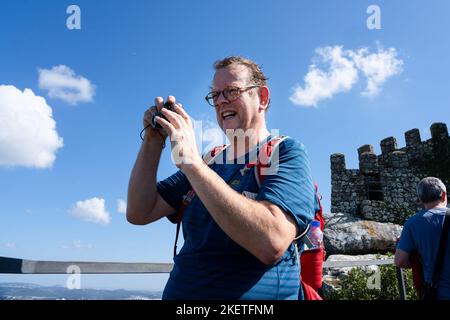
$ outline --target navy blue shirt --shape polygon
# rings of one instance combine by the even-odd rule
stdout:
[[[299,299],[299,265],[292,243],[282,257],[274,265],[265,265],[248,251],[233,241],[214,221],[197,195],[184,212],[182,223],[184,244],[178,255],[174,259],[174,266],[164,291],[162,299]],[[231,164],[212,164],[211,168],[235,190],[247,197],[259,201],[266,200],[278,206],[293,217],[302,231],[314,216],[314,189],[308,159],[304,146],[291,138],[287,138],[279,144],[279,153],[270,168],[277,168],[264,177],[261,187],[258,187],[254,169],[242,170],[245,166],[244,161]],[[181,204],[182,198],[190,189],[189,182],[183,172],[179,171],[170,177],[158,183],[158,192],[169,205],[178,210]],[[226,159],[226,149],[223,154],[223,159]],[[244,158],[248,161],[249,155]]]
[[[407,221],[404,226],[401,235],[397,248],[409,253],[415,250],[420,254],[424,275],[424,281],[431,283],[433,270],[437,255],[443,223],[446,211],[446,208],[437,208],[428,210],[422,210],[418,212]],[[440,280],[438,284],[438,299],[450,300],[450,238],[449,236],[441,272]]]

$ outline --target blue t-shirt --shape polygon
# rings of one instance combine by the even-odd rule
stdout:
[[[196,195],[184,212],[182,225],[184,244],[178,255],[174,259],[174,267],[171,272],[163,294],[163,299],[263,299],[271,300],[282,299],[298,299],[299,295],[299,266],[293,243],[275,264],[269,266],[264,264],[249,252],[233,241],[214,221],[198,197]],[[270,167],[274,166],[278,169],[266,176],[260,188],[258,187],[254,169],[242,170],[246,165],[241,160],[233,164],[212,164],[211,168],[236,191],[257,201],[266,200],[278,206],[294,218],[300,230],[304,230],[306,226],[314,217],[314,189],[308,159],[304,146],[290,137],[280,143],[278,161]],[[178,211],[183,197],[190,189],[189,182],[183,172],[179,171],[170,177],[158,183],[158,192],[167,203]],[[223,153],[223,159],[226,159],[226,149]],[[249,158],[247,153],[245,160]]]
[[[418,212],[407,221],[404,226],[401,235],[397,248],[409,253],[415,250],[417,250],[421,258],[425,281],[431,282],[434,266],[436,259],[446,208],[437,208],[429,210],[422,210]],[[449,236],[447,245],[439,283],[438,284],[438,299],[450,299],[450,238]]]

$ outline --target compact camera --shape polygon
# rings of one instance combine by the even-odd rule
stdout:
[[[166,117],[159,111],[157,111],[152,115],[151,124],[152,128],[157,129],[162,129],[162,128],[156,121],[155,117],[160,117],[168,121]],[[172,110],[174,105],[170,102],[165,102],[164,105],[165,108],[169,110]]]

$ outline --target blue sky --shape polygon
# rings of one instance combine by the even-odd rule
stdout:
[[[268,115],[268,126],[300,140],[308,149],[314,178],[318,183],[328,212],[330,204],[330,154],[337,152],[345,153],[348,168],[358,168],[356,148],[369,142],[379,154],[379,140],[394,135],[400,147],[404,146],[403,132],[418,127],[424,140],[430,138],[429,127],[434,122],[450,122],[448,74],[450,70],[450,46],[448,41],[450,2],[442,0],[431,3],[424,1],[205,1],[46,1],[2,0],[0,6],[0,255],[30,259],[149,262],[170,262],[175,229],[166,219],[144,227],[129,225],[117,204],[118,199],[126,200],[128,178],[139,148],[143,113],[156,96],[175,95],[194,119],[201,120],[204,129],[214,128],[215,111],[203,101],[213,75],[212,62],[227,55],[244,55],[260,63],[268,77],[272,103]],[[116,276],[83,276],[82,287],[162,289],[168,275]],[[22,276],[0,275],[0,282],[24,281],[48,284],[65,284],[66,276]],[[73,3],[81,8],[81,30],[68,30],[66,8]],[[366,9],[374,3],[381,9],[381,29],[368,30]],[[166,149],[160,165],[159,178],[164,178],[176,170]]]

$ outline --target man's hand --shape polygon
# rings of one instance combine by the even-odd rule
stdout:
[[[128,191],[127,214],[127,219],[131,224],[142,225],[147,224],[175,212],[175,209],[170,206],[157,192],[157,170],[162,150],[162,146],[168,135],[164,129],[154,129],[150,124],[152,119],[153,113],[162,109],[164,100],[160,97],[155,99],[155,106],[145,112],[143,124],[146,129],[144,141],[142,144],[130,177]],[[173,96],[171,101],[175,102]]]
[[[159,140],[157,141],[164,140],[160,142],[164,143],[168,135],[165,130],[161,129],[154,129],[151,125],[151,121],[154,113],[161,110],[164,106],[164,101],[162,97],[158,97],[154,100],[156,105],[150,108],[144,113],[143,124],[144,128],[146,128],[145,131],[145,139],[143,140]]]
[[[166,100],[174,104],[173,111],[163,107],[163,103],[161,101],[161,111],[168,121],[160,117],[156,117],[156,122],[161,125],[170,138],[172,150],[172,156],[177,167],[183,171],[187,170],[195,165],[204,163],[198,151],[195,138],[195,133],[192,122],[188,114],[185,112],[180,103],[176,103],[175,97],[171,96]]]

